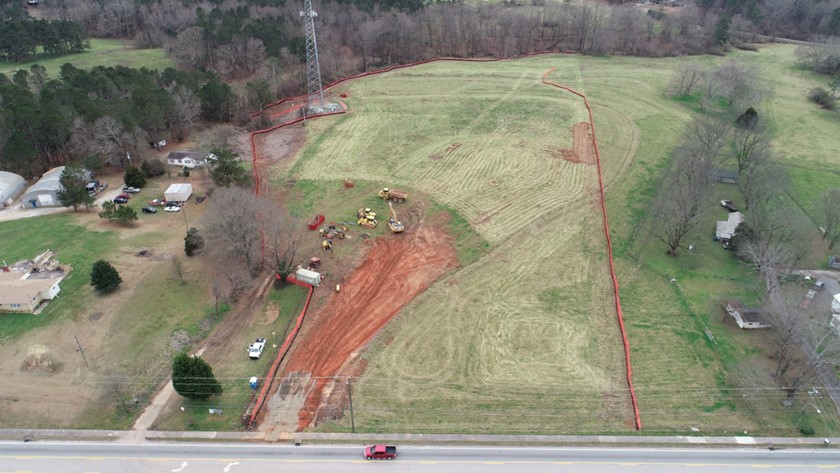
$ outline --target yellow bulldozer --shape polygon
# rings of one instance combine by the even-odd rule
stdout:
[[[404,202],[408,195],[406,192],[400,190],[388,188],[384,188],[379,192],[379,196],[384,199],[390,201],[400,202]]]
[[[363,226],[370,228],[376,228],[377,224],[376,213],[372,212],[370,208],[366,208],[364,209],[360,209],[357,213],[358,222],[357,223],[358,225]]]
[[[388,227],[392,233],[399,233],[404,231],[405,227],[403,223],[398,220],[397,215],[395,211],[391,202],[389,200],[388,205],[389,203],[390,214],[389,212]]]

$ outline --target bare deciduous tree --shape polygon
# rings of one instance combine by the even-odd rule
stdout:
[[[671,85],[671,95],[681,98],[685,98],[692,94],[703,79],[704,73],[698,62],[691,62],[680,65],[675,72]]]
[[[751,106],[764,99],[768,93],[767,87],[762,82],[757,71],[746,64],[735,60],[728,60],[714,72],[714,94],[726,100],[728,105],[740,108]]]
[[[238,187],[218,188],[214,193],[207,214],[205,225],[206,230],[205,235],[208,241],[207,249],[214,254],[221,254],[243,266],[247,271],[253,274],[260,270],[260,244],[261,240],[259,220],[260,216],[260,201],[250,190]]]
[[[833,249],[834,245],[840,241],[840,187],[828,190],[821,195],[818,209],[823,231],[823,239],[827,241],[829,245],[829,249]]]
[[[263,200],[261,208],[262,221],[264,226],[265,252],[266,263],[275,272],[285,278],[295,267],[296,263],[295,259],[303,237],[302,230],[304,226],[302,222],[292,217],[283,209],[271,201]]]
[[[809,251],[805,231],[809,226],[799,212],[771,202],[753,207],[749,215],[749,220],[739,226],[735,239],[737,254],[742,258],[755,270],[764,277],[768,296],[777,289],[780,275],[789,274]]]
[[[189,88],[182,86],[178,86],[175,90],[172,96],[175,106],[176,121],[175,128],[175,136],[179,141],[184,139],[184,132],[192,130],[199,120],[201,112],[201,104],[200,100]]]
[[[770,333],[770,338],[775,348],[776,366],[773,378],[786,389],[788,398],[792,398],[803,385],[816,379],[822,370],[830,367],[840,361],[840,337],[824,322],[811,316],[805,311],[799,308],[795,301],[788,299],[777,293],[770,311],[773,326]]]
[[[751,165],[753,158],[757,156],[766,156],[769,150],[770,145],[765,126],[759,123],[748,129],[739,127],[734,128],[732,146],[732,153],[737,165],[739,174]]]
[[[744,201],[744,209],[748,210],[755,205],[768,205],[785,187],[788,182],[788,177],[784,169],[771,160],[771,156],[765,149],[752,155],[750,165],[739,176],[736,185]]]

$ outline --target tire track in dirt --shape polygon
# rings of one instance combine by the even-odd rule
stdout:
[[[442,225],[420,222],[402,234],[382,237],[374,241],[366,258],[343,285],[340,293],[332,294],[322,308],[309,316],[309,328],[296,342],[283,372],[281,385],[295,379],[309,380],[303,408],[297,414],[297,427],[300,431],[318,420],[318,412],[331,390],[334,379],[353,370],[348,364],[401,309],[438,278],[457,265],[458,261],[452,239],[443,229]],[[282,411],[284,403],[277,401],[275,394],[269,410]],[[270,411],[266,418],[276,422]]]

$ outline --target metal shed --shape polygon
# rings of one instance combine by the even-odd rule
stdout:
[[[12,203],[13,199],[22,192],[25,187],[26,183],[25,179],[21,176],[7,171],[0,171],[0,209]]]
[[[192,185],[188,183],[176,183],[169,186],[165,192],[164,195],[167,202],[186,202],[192,193]]]
[[[57,197],[56,193],[61,187],[59,180],[61,175],[64,170],[64,165],[50,170],[42,176],[40,180],[27,189],[22,198],[24,207],[29,208],[56,206],[62,206]]]

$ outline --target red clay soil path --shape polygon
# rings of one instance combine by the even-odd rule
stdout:
[[[376,239],[363,262],[342,285],[340,294],[333,294],[317,315],[311,313],[310,326],[304,338],[299,338],[284,371],[285,375],[298,372],[309,374],[314,383],[307,394],[304,406],[298,413],[298,430],[303,430],[312,423],[324,396],[324,390],[331,377],[338,375],[353,353],[365,347],[384,326],[408,303],[438,278],[457,265],[458,261],[451,237],[440,226],[419,224],[402,234],[385,236]]]

